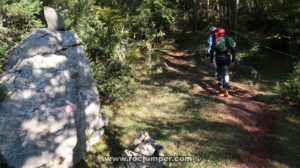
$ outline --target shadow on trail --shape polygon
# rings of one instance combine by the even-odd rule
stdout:
[[[174,111],[178,111],[182,117],[177,120],[162,120],[158,118],[152,118],[146,121],[141,118],[135,118],[135,122],[139,123],[143,123],[147,125],[147,129],[156,140],[166,142],[170,141],[175,143],[177,148],[183,148],[186,146],[194,146],[190,154],[192,156],[199,156],[203,162],[211,162],[211,164],[216,164],[225,161],[233,161],[240,160],[238,153],[239,149],[235,147],[239,142],[239,133],[242,130],[234,124],[216,121],[210,121],[203,118],[205,112],[200,110],[208,103],[218,103],[225,104],[225,101],[211,96],[218,94],[216,83],[212,80],[202,78],[207,75],[207,68],[201,72],[198,67],[192,67],[188,64],[181,64],[181,61],[191,60],[195,60],[195,56],[182,56],[182,59],[173,58],[177,61],[172,61],[173,57],[166,56],[168,58],[164,57],[167,65],[172,70],[167,70],[160,74],[153,74],[151,79],[141,81],[145,85],[154,85],[153,81],[155,81],[155,85],[161,87],[166,87],[170,88],[172,92],[190,95],[189,98],[182,99],[185,103],[183,107],[171,109]],[[182,88],[172,83],[179,80],[188,83],[188,89]],[[201,59],[200,58],[196,64],[200,64],[204,68],[210,67],[206,62]],[[149,90],[149,92],[155,93],[157,90]],[[176,115],[171,110],[170,115]],[[201,90],[197,90],[197,86],[200,86]],[[210,115],[215,115],[213,110]],[[196,98],[200,102],[195,102]]]
[[[183,51],[183,52],[178,55],[179,54],[173,54],[169,52],[161,51],[160,52],[166,56],[172,57],[173,59],[174,61],[174,59],[181,60],[190,60],[194,59],[194,56],[190,54],[192,54],[192,53],[186,50]],[[183,56],[181,55],[184,54],[186,53],[189,55]],[[172,52],[176,52],[176,50],[172,50],[174,51],[170,51]]]
[[[192,67],[191,67],[187,65],[183,65],[174,63],[174,61],[166,59],[165,61],[168,66],[173,68],[181,72],[185,72],[192,73],[197,69]]]
[[[272,152],[274,148],[275,141],[273,137],[273,125],[274,118],[272,113],[266,111],[267,108],[265,103],[254,99],[248,90],[236,87],[232,87],[231,95],[233,96],[233,99],[225,99],[217,96],[220,92],[217,83],[212,76],[214,73],[214,68],[205,60],[205,56],[200,54],[196,55],[192,55],[186,50],[179,50],[178,53],[172,51],[164,55],[163,58],[167,66],[166,73],[160,74],[154,74],[149,81],[143,81],[144,84],[151,84],[152,80],[159,81],[159,86],[167,86],[175,92],[183,93],[191,95],[191,100],[185,101],[187,106],[183,108],[187,118],[179,121],[169,121],[165,122],[159,121],[146,123],[151,127],[150,131],[154,133],[154,138],[163,140],[167,140],[171,138],[179,132],[186,132],[186,136],[177,137],[172,140],[181,145],[188,145],[189,142],[195,145],[193,152],[194,156],[199,155],[205,160],[211,160],[215,161],[226,160],[236,161],[245,167],[262,167],[268,165],[268,161],[272,160]],[[212,122],[201,118],[199,111],[203,106],[196,105],[192,100],[200,97],[205,101],[215,104],[221,104],[223,108],[213,108],[211,109],[224,111],[224,115],[230,116],[227,121],[217,122]],[[170,84],[176,80],[188,82],[190,92],[179,87]],[[199,137],[190,137],[189,135],[199,131]],[[190,61],[195,61],[192,66]]]
[[[149,128],[147,129],[156,140],[171,141],[175,143],[177,148],[183,148],[186,146],[192,146],[195,148],[189,153],[193,156],[199,156],[202,161],[207,161],[212,159],[214,161],[220,161],[237,159],[238,155],[236,154],[238,149],[233,145],[237,143],[239,138],[237,133],[232,133],[240,131],[235,125],[231,124],[224,123],[218,122],[210,122],[206,120],[196,117],[192,117],[195,119],[187,118],[183,120],[175,121],[168,121],[156,120],[155,122],[151,121],[145,121]],[[223,136],[228,135],[230,136]]]

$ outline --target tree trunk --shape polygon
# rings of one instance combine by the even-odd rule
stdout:
[[[239,0],[236,0],[235,6],[234,11],[235,9],[234,16],[234,29],[235,33],[234,37],[237,42],[238,39],[238,34],[237,34],[239,30],[238,14],[239,8]]]
[[[227,25],[229,25],[229,27],[232,27],[232,12],[231,3],[227,3],[226,7],[227,6],[226,14],[227,16]]]
[[[222,4],[222,12],[221,10],[222,17],[222,21],[225,22],[226,20],[226,6],[224,2]]]
[[[121,32],[123,33],[126,28],[127,30],[128,25],[129,15],[129,0],[125,0],[123,6],[124,13],[126,14],[125,20],[123,24]]]
[[[209,17],[210,7],[210,0],[207,0],[207,2],[206,6],[207,4],[206,9],[206,17]]]
[[[199,1],[197,0],[193,0],[193,14],[194,26],[193,24],[194,31],[197,31],[199,26],[198,23],[199,25],[199,16],[200,12],[199,7]]]
[[[4,15],[0,14],[0,27],[3,27],[3,16]]]
[[[221,17],[220,8],[220,4],[219,0],[216,0],[217,10],[219,20]]]

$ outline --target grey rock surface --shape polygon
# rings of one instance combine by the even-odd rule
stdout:
[[[155,142],[155,140],[150,137],[147,131],[138,131],[137,136],[131,143],[128,147],[129,150],[134,150],[139,144],[143,143],[147,143],[154,144]]]
[[[126,157],[130,158],[134,157],[138,157],[142,158],[144,157],[144,162],[142,161],[136,161],[126,162],[126,164],[127,168],[163,168],[163,167],[162,163],[154,161],[147,161],[147,157],[146,159],[145,156],[144,156],[140,154],[129,150],[125,150],[123,153],[123,156]]]
[[[18,168],[34,168],[42,165],[46,167],[56,168],[57,167],[70,167],[79,162],[94,143],[98,142],[104,132],[103,127],[108,121],[106,116],[100,114],[100,110],[99,95],[96,86],[96,82],[92,75],[92,71],[84,50],[81,39],[73,32],[57,31],[46,29],[37,29],[16,48],[14,49],[9,58],[6,68],[6,72],[0,75],[0,83],[8,92],[8,96],[4,101],[0,103],[0,156],[11,166]]]
[[[141,154],[145,156],[152,156],[155,152],[156,148],[155,150],[155,146],[154,146],[150,143],[142,143],[138,145],[134,150],[134,152]]]
[[[44,16],[47,23],[48,29],[52,30],[56,30],[63,31],[65,30],[65,26],[62,18],[58,11],[53,8],[46,6],[42,9],[44,9]]]
[[[150,137],[148,132],[146,131],[139,131],[136,138],[132,141],[128,148],[129,149],[124,150],[123,155],[125,158],[126,156],[128,160],[124,163],[126,163],[127,168],[162,168],[164,164],[160,161],[158,157],[162,157],[164,156],[163,151],[163,146],[162,146],[158,144],[154,144],[155,140]]]

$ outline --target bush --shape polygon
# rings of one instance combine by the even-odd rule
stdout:
[[[2,21],[3,25],[0,26],[0,72],[2,70],[8,54],[10,50],[34,29],[39,27],[43,27],[42,21],[38,18],[41,11],[41,7],[42,3],[39,1],[32,1],[22,0],[14,2],[6,0],[2,0],[0,3],[0,15],[2,15]]]
[[[172,25],[177,21],[175,19],[178,1],[150,0],[143,0],[132,3],[128,2],[124,4],[118,1],[77,0],[49,0],[45,1],[33,0],[20,0],[16,1],[4,0],[0,0],[0,13],[3,17],[3,28],[0,27],[0,69],[5,61],[5,57],[12,48],[16,44],[35,28],[41,27],[45,27],[42,23],[43,17],[42,6],[50,6],[58,10],[63,17],[65,25],[68,30],[76,32],[83,41],[87,54],[93,65],[93,72],[97,82],[97,86],[102,96],[107,98],[111,101],[118,100],[132,96],[138,85],[136,81],[137,72],[153,70],[154,62],[158,59],[154,54],[155,44],[160,42],[163,37],[158,35],[168,33]]]
[[[125,98],[132,96],[135,92],[137,88],[138,84],[135,80],[134,75],[131,68],[125,65],[124,64],[123,66],[121,61],[115,61],[110,64],[105,66],[103,63],[96,63],[92,62],[93,74],[97,82],[97,87],[102,97],[103,102],[104,101],[119,101]]]
[[[281,100],[283,100],[283,102],[292,104],[293,105],[300,107],[300,63],[299,63],[294,67],[294,71],[293,72],[286,81],[282,82],[281,83],[277,85],[276,89],[279,94],[280,94]]]
[[[4,28],[0,27],[0,73],[1,73],[5,64],[6,60],[6,53],[9,48],[9,47],[13,46],[11,44],[10,46],[8,40],[7,42],[6,33],[7,32]]]
[[[25,37],[28,33],[32,32],[35,28],[42,27],[44,27],[41,20],[39,18],[42,8],[42,3],[39,1],[33,1],[21,0],[17,2],[9,3],[10,2],[4,3],[8,0],[5,0],[3,5],[0,6],[1,13],[3,14],[3,27],[9,28],[8,29],[11,40],[20,40]]]
[[[263,57],[264,56],[260,55],[261,51],[261,47],[260,44],[256,43],[255,42],[247,53],[247,55],[244,59],[246,64],[253,67],[258,68],[259,68],[264,65],[260,65],[262,64]]]

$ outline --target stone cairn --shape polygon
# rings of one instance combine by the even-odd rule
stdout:
[[[129,160],[126,162],[127,168],[161,168],[163,167],[163,163],[159,161],[158,157],[162,157],[164,156],[163,151],[163,146],[159,145],[160,144],[155,144],[155,140],[150,137],[148,132],[146,131],[139,131],[137,136],[123,153],[123,157],[128,157]],[[143,160],[138,160],[139,157],[139,159],[144,158]]]
[[[5,68],[5,72],[0,74],[0,86],[4,88],[8,94],[3,101],[0,102],[0,168],[3,168],[2,162],[6,163],[8,166],[16,168],[35,168],[39,167],[48,168],[71,168],[77,163],[81,161],[94,144],[98,142],[104,132],[104,127],[108,122],[106,114],[100,114],[100,106],[99,93],[97,89],[96,81],[93,76],[89,60],[86,55],[82,40],[74,32],[68,31],[60,31],[65,29],[58,12],[54,8],[45,7],[45,18],[49,29],[38,29],[22,41],[11,53]]]

